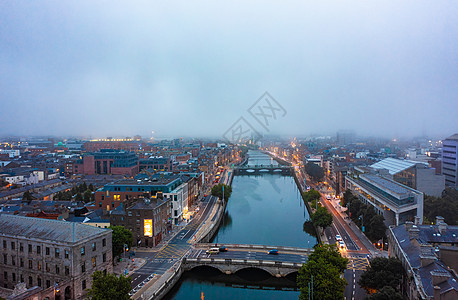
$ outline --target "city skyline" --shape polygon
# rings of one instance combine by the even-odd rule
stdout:
[[[436,3],[387,1],[382,4],[358,2],[351,5],[335,2],[331,5],[303,2],[277,6],[258,3],[211,4],[203,2],[185,5],[156,3],[131,5],[84,2],[72,3],[47,3],[3,2],[0,6],[0,97],[2,104],[0,135],[57,135],[105,137],[110,136],[150,136],[153,130],[158,137],[221,137],[239,117],[249,116],[247,110],[266,90],[286,109],[286,117],[261,133],[284,135],[333,134],[341,128],[351,129],[364,136],[409,137],[423,135],[445,137],[456,132],[458,109],[456,96],[458,89],[453,80],[458,75],[456,44],[458,30],[455,20],[457,6],[451,2]]]

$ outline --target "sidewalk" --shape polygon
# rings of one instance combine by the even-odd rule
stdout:
[[[127,258],[123,258],[123,262],[117,262],[113,267],[113,273],[117,275],[126,275],[126,269],[127,271],[127,276],[129,276],[135,271],[142,267],[146,262],[146,259],[142,258],[135,258],[131,259]]]

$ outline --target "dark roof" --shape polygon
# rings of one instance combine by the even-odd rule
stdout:
[[[0,214],[0,234],[7,236],[15,236],[27,238],[33,238],[59,242],[73,243],[77,243],[85,239],[93,237],[100,234],[106,233],[106,229],[102,229],[87,225],[70,222],[27,217],[4,214]]]
[[[455,134],[445,139],[448,140],[458,140],[458,133],[456,134]]]

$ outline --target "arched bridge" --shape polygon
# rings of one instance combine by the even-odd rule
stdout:
[[[217,269],[226,274],[232,274],[243,269],[250,268],[255,268],[263,270],[276,277],[284,277],[292,273],[297,272],[302,265],[302,263],[292,263],[264,260],[257,260],[222,258],[183,258],[182,265],[185,270],[190,270],[196,267],[205,266],[209,266]]]
[[[206,250],[216,246],[222,245],[208,244],[196,244],[194,249],[190,252],[188,256],[183,259],[182,265],[185,270],[190,270],[196,267],[206,266],[215,268],[226,274],[233,274],[243,269],[254,268],[263,270],[272,275],[278,277],[284,277],[295,272],[307,261],[307,257],[314,249],[287,247],[277,247],[261,245],[225,244],[228,252],[221,252],[218,254],[207,254]],[[271,255],[267,253],[271,249],[278,249],[278,255]]]
[[[292,167],[290,166],[278,165],[242,165],[244,166],[240,166],[234,167],[234,175],[251,175],[270,174],[274,174],[291,175],[292,173]]]

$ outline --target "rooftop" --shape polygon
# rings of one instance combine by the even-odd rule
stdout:
[[[401,197],[407,197],[412,191],[405,187],[393,181],[389,180],[377,175],[368,174],[359,175],[361,179],[366,179],[371,183],[379,187],[382,187],[389,190],[391,192]]]
[[[375,169],[387,169],[391,175],[394,175],[400,172],[408,169],[415,166],[417,164],[422,162],[418,162],[409,160],[401,160],[393,158],[386,158],[370,166]]]
[[[456,134],[455,134],[445,139],[448,140],[453,140],[458,141],[458,133]]]
[[[106,233],[106,229],[102,229],[87,225],[70,222],[27,217],[18,216],[6,214],[0,214],[0,235],[9,236],[14,236],[47,240],[55,242],[77,243],[85,239],[90,238],[103,233]]]

